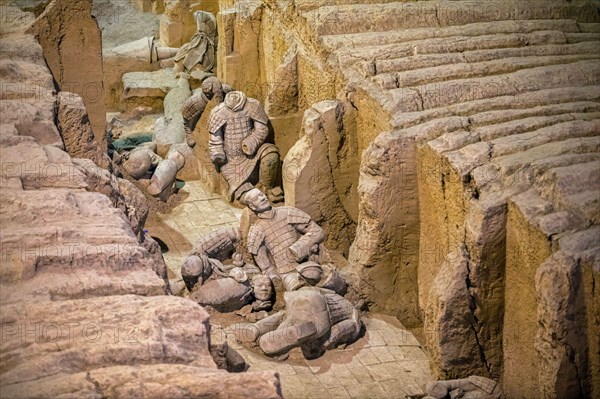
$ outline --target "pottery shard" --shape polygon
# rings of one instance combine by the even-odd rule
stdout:
[[[100,167],[107,169],[109,164],[109,160],[103,149],[94,137],[86,108],[82,98],[78,94],[67,92],[60,92],[57,97],[58,105],[58,126],[64,142],[66,150],[73,158],[85,158],[90,159]]]

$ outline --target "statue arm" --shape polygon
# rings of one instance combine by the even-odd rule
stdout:
[[[246,155],[250,156],[254,155],[259,148],[265,141],[268,135],[268,129],[267,125],[261,122],[254,120],[254,128],[250,134],[242,142],[242,150]]]
[[[216,164],[224,164],[226,161],[226,156],[224,150],[223,129],[219,127],[215,132],[210,134],[209,143],[209,156],[212,162]]]
[[[308,223],[295,225],[296,229],[297,230],[304,235],[293,244],[289,248],[297,261],[305,260],[311,254],[311,250],[313,246],[324,242],[326,238],[326,234],[322,228],[313,221]]]
[[[215,258],[222,261],[228,258],[235,249],[235,245],[240,239],[240,233],[238,229],[233,227],[228,227],[215,230],[203,236],[197,240],[192,249],[192,254],[200,256],[200,254],[204,254],[211,258]]]

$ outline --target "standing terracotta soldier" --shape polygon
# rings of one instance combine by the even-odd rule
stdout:
[[[231,201],[238,199],[246,191],[256,185],[264,191],[274,200],[281,200],[281,195],[274,188],[280,158],[278,149],[274,144],[266,143],[268,132],[268,117],[263,108],[256,99],[250,98],[240,91],[231,91],[225,97],[225,101],[211,111],[209,122],[209,155],[211,160],[220,171],[227,182],[229,186],[228,194]]]

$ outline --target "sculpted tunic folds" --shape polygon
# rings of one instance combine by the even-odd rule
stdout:
[[[197,26],[197,33],[192,37],[190,41],[182,46],[174,57],[174,61],[181,64],[183,70],[189,72],[196,66],[200,66],[202,70],[208,72],[213,70],[215,63],[215,48],[216,26],[216,19],[214,15],[208,12],[200,11],[195,11],[194,16]]]

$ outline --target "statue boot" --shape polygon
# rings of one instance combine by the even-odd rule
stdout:
[[[259,339],[259,346],[264,353],[268,355],[275,355],[286,352],[302,344],[303,342],[312,337],[317,333],[317,328],[313,322],[305,322],[300,324],[278,329],[265,334]]]

